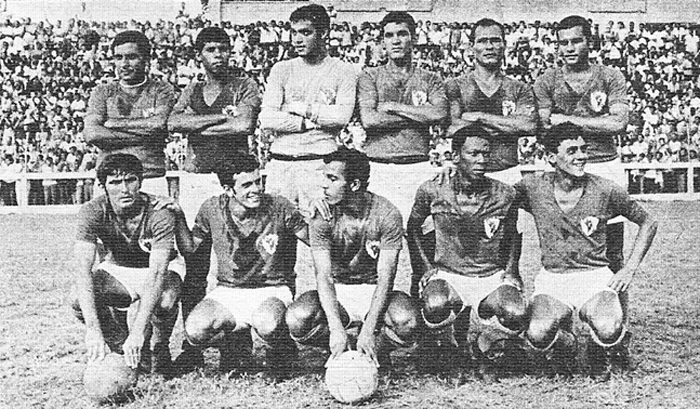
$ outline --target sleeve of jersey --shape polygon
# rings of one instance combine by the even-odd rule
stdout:
[[[536,121],[538,115],[535,102],[535,98],[533,88],[529,85],[524,84],[520,88],[518,92],[518,96],[516,106],[516,115],[520,117],[526,117],[532,121]]]
[[[338,66],[339,73],[337,73],[339,81],[338,89],[336,99],[334,105],[326,105],[319,110],[317,121],[319,124],[331,126],[345,126],[350,120],[355,107],[357,77],[353,68],[347,64],[343,63]]]
[[[281,111],[284,101],[284,86],[289,75],[288,61],[282,61],[273,66],[268,77],[265,92],[263,96],[261,110],[259,117],[260,124],[263,129],[286,133],[300,132],[301,126],[301,117]]]
[[[424,182],[418,189],[416,193],[414,203],[409,217],[410,221],[417,221],[422,223],[430,214],[430,207],[432,200],[431,196],[429,192],[429,182]]]
[[[442,108],[447,116],[449,112],[449,104],[444,83],[440,77],[436,75],[431,75],[430,80],[431,83],[429,99],[431,105]]]
[[[170,250],[174,249],[174,239],[175,219],[173,214],[167,210],[155,211],[150,220],[151,229],[153,236],[152,249]]]
[[[533,88],[535,99],[536,106],[540,109],[552,109],[553,103],[549,93],[550,84],[549,83],[549,78],[550,76],[545,73],[540,77],[536,80]]]
[[[332,246],[332,225],[317,214],[309,223],[309,239],[311,250],[331,250]]]
[[[461,91],[458,84],[456,80],[452,79],[445,83],[445,87],[447,98],[449,102],[461,102]]]
[[[376,108],[378,105],[378,93],[375,82],[368,70],[364,70],[358,77],[357,91],[357,95],[359,106],[372,109]]]
[[[209,223],[208,213],[208,202],[205,202],[201,207],[198,212],[197,216],[195,218],[195,222],[192,231],[192,235],[200,240],[204,240],[211,235],[211,231]]]
[[[400,212],[394,206],[381,220],[381,229],[380,250],[401,250],[403,242],[404,231],[403,228],[403,221]]]
[[[158,89],[157,99],[156,104],[158,106],[167,106],[170,110],[174,105],[176,100],[174,91],[173,86],[168,83],[161,83]]]
[[[617,104],[628,104],[627,99],[627,94],[626,81],[622,73],[614,69],[609,70],[611,74],[609,77],[609,106]]]
[[[190,106],[191,98],[196,81],[191,81],[186,87],[181,94],[177,100],[173,108],[172,113],[183,113]]]
[[[260,110],[262,101],[261,101],[259,89],[256,83],[252,80],[247,78],[241,86],[241,92],[242,94],[238,106],[246,106],[252,109],[257,114]]]
[[[107,117],[107,92],[105,86],[96,86],[90,96],[88,103],[86,115],[104,119]]]
[[[81,208],[78,215],[78,222],[77,227],[76,240],[92,243],[96,242],[98,238],[97,232],[97,228],[101,222],[101,212],[98,211],[98,207],[92,202],[89,202],[84,205]]]
[[[615,184],[611,184],[613,185],[610,197],[610,205],[611,217],[615,217],[621,215],[634,223],[639,224],[643,223],[647,219],[648,215],[647,211],[642,206],[640,203],[632,199],[628,193],[621,187]]]

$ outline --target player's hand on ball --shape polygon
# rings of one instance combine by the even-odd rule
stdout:
[[[357,351],[363,354],[369,358],[378,368],[379,364],[377,357],[376,350],[376,338],[373,332],[368,328],[366,332],[364,328],[360,333],[357,340]]]
[[[100,360],[104,359],[105,356],[111,352],[110,349],[104,340],[103,335],[99,329],[87,329],[85,337],[85,341],[88,353],[88,361]]]
[[[615,274],[611,279],[608,284],[609,287],[618,293],[623,292],[628,290],[630,286],[635,273],[635,271],[625,266]]]
[[[335,359],[341,355],[347,348],[348,343],[348,339],[347,334],[344,329],[332,330],[330,331],[329,342],[329,346],[331,354],[328,361],[325,366],[327,366],[329,362]]]
[[[144,334],[138,334],[135,332],[131,332],[124,343],[123,346],[124,355],[126,363],[128,366],[135,369],[138,365],[140,360],[141,354],[141,350],[143,346],[145,339]]]

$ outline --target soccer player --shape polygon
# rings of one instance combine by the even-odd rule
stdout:
[[[297,56],[291,60],[278,62],[271,70],[263,99],[260,121],[262,128],[275,134],[270,150],[271,161],[265,166],[269,176],[266,183],[266,191],[284,196],[296,204],[310,216],[311,202],[321,198],[319,169],[323,156],[337,150],[336,135],[349,122],[355,106],[356,76],[353,66],[327,55],[326,41],[330,28],[329,17],[325,9],[317,4],[297,8],[290,16],[292,31],[292,44]]]
[[[602,369],[605,376],[625,365],[626,345],[629,335],[619,295],[626,293],[656,233],[657,223],[639,204],[631,199],[624,188],[611,181],[583,171],[589,156],[586,130],[566,122],[552,127],[543,141],[550,161],[555,171],[526,177],[515,185],[519,195],[519,205],[534,216],[542,253],[542,269],[535,279],[535,288],[531,304],[531,320],[525,336],[533,348],[548,361],[554,371],[570,372],[572,356],[576,345],[572,329],[573,312],[577,313],[583,323],[589,325],[593,343],[588,351],[602,350],[605,354],[605,368],[596,368],[596,362],[590,362],[594,369]],[[621,215],[640,226],[628,261],[618,272],[611,271],[606,246],[609,226],[606,221]]]
[[[193,223],[201,204],[208,198],[222,193],[222,188],[215,173],[216,168],[222,164],[233,163],[242,155],[247,155],[249,151],[248,137],[252,134],[256,125],[261,102],[257,84],[251,79],[239,76],[228,64],[231,51],[229,35],[220,27],[208,27],[201,30],[195,41],[195,49],[205,68],[205,81],[191,81],[185,89],[175,105],[168,121],[169,128],[173,131],[188,134],[188,144],[184,169],[187,173],[180,177],[180,191],[179,202],[189,222]],[[205,242],[194,252],[186,255],[187,270],[182,293],[182,312],[185,319],[205,295],[210,264],[211,243]],[[192,349],[188,343],[183,343],[184,354],[178,357],[177,366],[181,368],[185,364],[190,367],[203,366],[203,359],[199,349]]]
[[[217,259],[217,284],[192,311],[184,322],[187,342],[196,347],[221,343],[220,369],[224,372],[245,371],[252,347],[251,336],[266,346],[266,361],[272,376],[281,378],[287,374],[296,351],[285,322],[285,311],[292,300],[295,288],[296,237],[306,240],[306,225],[302,216],[289,201],[282,197],[263,193],[259,164],[253,156],[245,155],[232,162],[224,163],[216,172],[225,193],[207,199],[199,211],[192,230],[188,228],[185,214],[176,202],[170,200],[165,206],[174,212],[177,223],[176,236],[178,248],[186,254],[194,253],[202,242],[211,242]]]
[[[184,264],[180,258],[175,258],[174,239],[175,219],[167,210],[154,209],[155,198],[140,191],[144,171],[141,162],[134,155],[118,153],[105,156],[97,169],[97,178],[104,193],[82,206],[78,218],[78,229],[74,251],[77,274],[75,289],[77,299],[73,304],[75,315],[86,324],[85,340],[90,360],[101,359],[110,351],[124,354],[128,366],[135,368],[144,357],[142,368],[147,370],[151,363],[147,359],[152,351],[148,342],[151,323],[153,327],[153,354],[152,371],[168,375],[170,370],[169,340],[178,312],[178,300]],[[93,269],[99,240],[104,247],[107,258]],[[137,301],[139,302],[133,322],[127,330],[127,309]]]
[[[139,158],[144,168],[143,190],[149,193],[168,197],[164,150],[168,133],[166,123],[174,103],[175,97],[173,87],[166,82],[148,77],[150,62],[151,45],[145,35],[137,31],[125,31],[116,35],[112,43],[113,58],[119,81],[96,85],[89,100],[85,122],[85,141],[99,148],[98,166],[106,155],[114,153],[129,153]]]
[[[564,63],[563,67],[550,68],[535,81],[534,90],[541,120],[545,128],[565,123],[570,123],[583,129],[585,140],[590,144],[588,172],[611,180],[621,186],[627,186],[626,174],[617,159],[617,137],[626,131],[630,109],[627,100],[625,78],[619,70],[612,68],[590,63],[589,54],[592,38],[590,23],[585,18],[578,16],[569,16],[560,21],[556,32],[559,54]],[[622,251],[623,247],[624,226],[622,222],[614,221],[607,229],[607,236],[609,241],[607,245],[610,268],[614,271],[618,271],[624,263]]]
[[[479,362],[481,376],[488,381],[497,380],[501,363],[495,357],[508,357],[504,352],[507,343],[518,345],[519,335],[527,326],[527,303],[522,291],[522,280],[518,271],[519,239],[516,228],[517,214],[516,195],[514,187],[485,176],[491,155],[490,135],[486,128],[477,122],[470,124],[454,133],[452,144],[457,171],[451,184],[440,183],[437,177],[422,184],[418,189],[407,228],[409,248],[421,260],[423,315],[429,328],[437,331],[452,326],[463,329],[458,347],[466,347],[471,340],[473,355]],[[423,249],[422,224],[428,216],[433,216],[437,242],[434,258],[430,258]],[[465,327],[469,327],[472,336],[467,341]],[[468,325],[455,325],[459,319]]]
[[[316,289],[300,295],[288,309],[286,320],[293,339],[302,344],[316,344],[327,341],[333,360],[350,346],[346,330],[353,324],[362,324],[356,344],[358,350],[386,370],[390,368],[390,350],[400,346],[410,346],[421,327],[420,313],[416,302],[403,292],[393,290],[399,253],[402,246],[403,224],[400,213],[387,199],[367,191],[370,168],[368,158],[358,151],[340,147],[336,152],[326,156],[322,167],[324,200],[330,207],[330,218],[324,218],[318,211],[309,223],[309,237],[316,275]]]
[[[360,109],[360,118],[367,135],[365,150],[372,164],[371,179],[375,191],[379,192],[398,208],[404,221],[409,217],[415,193],[419,185],[436,173],[429,161],[430,126],[444,122],[449,117],[449,106],[443,82],[438,75],[414,66],[412,59],[413,46],[416,39],[414,19],[407,12],[389,12],[381,22],[381,38],[388,55],[387,65],[364,69],[358,80],[358,98]]]
[[[487,169],[488,176],[511,185],[520,180],[521,176],[518,168],[518,138],[522,136],[534,135],[537,127],[537,112],[531,87],[525,83],[506,77],[502,71],[506,43],[504,29],[501,24],[491,19],[485,18],[475,22],[470,39],[474,55],[475,64],[474,69],[446,83],[447,94],[450,105],[451,125],[448,131],[448,135],[472,123],[479,123],[490,134],[491,156]]]

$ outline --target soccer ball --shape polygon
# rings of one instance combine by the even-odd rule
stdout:
[[[101,360],[96,360],[89,363],[82,378],[86,393],[89,397],[100,403],[104,403],[122,398],[136,385],[137,379],[136,371],[127,366],[123,355],[111,353]]]
[[[345,352],[337,358],[333,360],[329,363],[326,371],[325,380],[328,390],[335,399],[343,403],[357,403],[366,399],[373,395],[376,391],[378,387],[378,371],[376,366],[368,357],[357,351],[350,350]]]

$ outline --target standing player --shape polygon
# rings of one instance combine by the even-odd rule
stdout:
[[[448,135],[470,124],[478,123],[489,133],[491,144],[491,159],[487,170],[490,177],[511,185],[520,180],[521,176],[518,168],[518,138],[522,136],[534,135],[537,127],[537,112],[531,87],[525,83],[506,77],[502,71],[505,48],[505,35],[503,25],[493,20],[485,18],[475,23],[470,39],[475,59],[474,69],[457,78],[446,83],[447,95],[450,102],[451,124]]]
[[[205,81],[193,81],[186,87],[175,106],[167,124],[172,131],[185,133],[189,136],[184,170],[188,172],[180,177],[180,205],[189,221],[193,222],[201,204],[209,197],[220,194],[222,189],[214,172],[216,168],[224,164],[234,163],[240,155],[247,155],[249,150],[248,136],[254,132],[260,107],[260,98],[257,84],[251,79],[237,76],[228,64],[230,55],[230,38],[224,30],[218,27],[206,27],[198,35],[195,42],[195,49],[205,69]],[[182,312],[185,319],[205,294],[210,264],[210,242],[205,242],[194,252],[187,254],[187,271],[182,294]],[[184,353],[178,358],[177,367],[185,365],[191,368],[204,364],[200,350],[190,348],[190,344],[183,343]]]
[[[570,16],[563,19],[559,24],[556,32],[560,55],[565,66],[550,69],[537,79],[534,86],[535,95],[540,117],[545,128],[565,123],[569,123],[581,127],[590,146],[588,154],[591,163],[588,167],[589,172],[611,180],[624,188],[627,184],[625,171],[617,161],[617,136],[625,132],[629,119],[629,108],[626,92],[626,82],[621,72],[616,69],[589,63],[589,53],[592,37],[590,23],[585,18],[578,16]],[[623,248],[624,228],[623,223],[616,221],[607,228],[608,243],[607,248],[610,267],[613,271],[618,271],[624,263],[622,252]]]
[[[586,131],[572,124],[553,125],[544,141],[550,162],[555,168],[554,172],[528,176],[516,185],[522,207],[534,216],[542,252],[542,269],[535,279],[535,288],[531,306],[531,321],[525,337],[536,350],[553,364],[553,369],[568,372],[575,347],[575,338],[572,332],[573,313],[577,312],[581,320],[590,327],[593,343],[604,350],[606,361],[605,374],[624,362],[627,335],[620,295],[626,293],[656,233],[657,224],[638,203],[632,200],[623,188],[609,180],[584,172],[588,157],[588,144],[585,139]],[[628,262],[618,272],[611,271],[606,246],[609,226],[606,221],[621,215],[640,226]]]
[[[480,365],[480,374],[489,381],[497,380],[500,363],[495,357],[510,357],[503,352],[507,342],[518,344],[519,335],[527,326],[527,303],[522,292],[522,280],[518,272],[519,238],[516,229],[517,207],[514,203],[516,194],[513,187],[485,176],[491,154],[488,131],[478,123],[472,123],[454,133],[452,144],[458,170],[451,184],[439,183],[438,178],[425,182],[419,187],[408,224],[409,249],[421,260],[423,314],[429,329],[442,329],[454,325],[457,320],[466,321],[471,332],[472,350]],[[424,252],[421,226],[428,216],[433,216],[437,242],[434,259]],[[462,337],[462,348],[469,341]]]
[[[361,122],[367,133],[365,150],[372,164],[371,175],[373,186],[398,208],[403,219],[407,221],[412,205],[412,200],[419,185],[436,173],[429,161],[430,126],[444,122],[449,116],[449,106],[443,82],[438,75],[414,66],[412,60],[413,45],[416,40],[415,20],[407,12],[390,12],[381,20],[382,42],[388,54],[388,64],[378,67],[365,69],[358,79],[358,95]]]
[[[147,70],[150,64],[151,45],[145,35],[137,31],[125,31],[116,35],[112,43],[113,58],[119,80],[105,84],[99,84],[92,91],[85,119],[85,141],[99,147],[98,165],[107,154],[118,153],[127,153],[135,155],[142,162],[144,169],[143,191],[162,196],[168,196],[168,187],[165,175],[165,166],[166,160],[164,151],[167,135],[166,123],[175,99],[173,87],[166,82],[148,77]]]
[[[76,315],[87,325],[85,340],[90,360],[101,359],[110,351],[124,354],[128,365],[135,369],[142,357],[148,358],[151,352],[148,333],[151,322],[153,326],[153,372],[168,374],[170,367],[169,339],[177,316],[177,305],[184,266],[180,259],[175,259],[174,238],[175,220],[169,211],[154,209],[155,198],[140,191],[143,168],[136,156],[119,153],[105,156],[97,169],[97,178],[105,193],[82,206],[78,219],[78,232],[74,251],[78,270],[76,286],[77,299],[73,306]],[[106,259],[93,270],[99,240],[107,252]],[[127,331],[127,309],[135,301],[139,301],[134,321]],[[144,360],[145,370],[152,364]]]
[[[393,290],[399,253],[402,246],[403,224],[400,214],[394,205],[382,197],[367,191],[370,168],[368,158],[360,152],[342,147],[325,158],[322,169],[324,180],[322,185],[326,203],[330,206],[332,217],[325,219],[318,213],[310,220],[309,237],[316,274],[317,290],[307,292],[298,297],[288,309],[286,322],[294,339],[299,343],[328,342],[332,359],[340,355],[349,345],[346,329],[353,323],[362,325],[357,340],[357,349],[387,370],[390,366],[389,353],[391,349],[411,344],[420,328],[420,312],[415,302],[405,293]]]
[[[350,121],[355,105],[356,75],[352,65],[327,56],[326,39],[330,29],[329,17],[325,9],[318,5],[309,5],[298,8],[291,14],[292,42],[297,58],[277,63],[271,70],[263,99],[260,121],[262,128],[275,134],[270,150],[271,160],[265,169],[269,172],[265,191],[281,195],[298,204],[303,211],[310,212],[310,201],[321,198],[318,169],[322,163],[322,156],[337,150],[336,135]]]
[[[245,155],[232,162],[224,163],[216,172],[225,193],[207,199],[199,211],[191,232],[188,227],[185,214],[177,204],[171,201],[167,206],[176,214],[177,226],[176,235],[178,247],[186,254],[193,254],[202,243],[211,242],[217,259],[217,286],[194,308],[185,321],[187,343],[197,348],[218,342],[222,342],[220,367],[222,371],[245,370],[245,360],[250,356],[251,335],[266,346],[266,360],[273,376],[284,376],[297,352],[284,320],[287,305],[291,303],[295,287],[296,238],[306,239],[306,225],[301,215],[287,199],[263,193],[259,164],[253,156]]]

